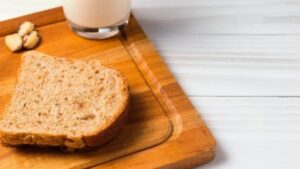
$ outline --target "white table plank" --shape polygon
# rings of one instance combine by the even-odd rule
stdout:
[[[134,11],[147,32],[155,32],[165,36],[180,35],[218,34],[300,34],[300,0],[214,0],[186,0],[182,1],[166,0],[138,0],[134,2]]]
[[[280,98],[242,97],[192,97],[191,100],[200,112],[202,117],[208,125],[218,142],[218,149],[215,161],[198,169],[233,169],[237,168],[250,169],[256,168],[267,169],[297,168],[300,164],[298,157],[300,149],[299,143],[300,139],[300,98]]]
[[[234,132],[256,133],[260,132],[262,134],[270,132],[284,132],[284,134],[295,134],[300,133],[300,98],[296,97],[190,97],[192,101],[212,130],[222,133],[230,132],[234,133]],[[300,140],[300,135],[296,135]]]
[[[300,78],[299,74],[300,64],[300,49],[298,46],[300,43],[300,19],[300,10],[300,1],[280,0],[231,0],[227,1],[219,0],[204,0],[198,1],[192,0],[171,2],[173,0],[150,0],[142,0],[138,1],[134,1],[134,12],[148,35],[160,53],[164,58],[188,95],[191,96],[300,96]]]
[[[177,41],[171,37],[162,37],[157,34],[152,35],[154,43],[185,90],[188,95],[193,96],[300,96],[300,49],[298,45],[300,44],[300,36],[292,35],[261,36],[255,35],[242,35],[234,36],[230,35],[216,36],[205,35],[190,37],[178,36],[181,41]]]

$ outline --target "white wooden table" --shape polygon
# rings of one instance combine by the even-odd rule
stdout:
[[[133,0],[133,11],[144,29],[181,84],[188,95],[201,114],[218,141],[218,150],[216,159],[212,162],[199,168],[208,169],[291,169],[300,168],[300,35],[300,0]],[[37,0],[1,0],[0,11],[0,20],[2,20],[61,5],[59,0],[43,1]]]

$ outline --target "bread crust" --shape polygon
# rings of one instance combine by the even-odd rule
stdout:
[[[128,118],[128,113],[130,108],[129,99],[129,91],[127,82],[125,77],[119,72],[122,76],[125,87],[123,93],[126,99],[123,105],[119,107],[119,109],[114,114],[114,118],[108,122],[105,126],[93,133],[89,133],[88,135],[84,135],[72,137],[68,137],[67,135],[56,135],[41,133],[18,132],[14,133],[10,131],[6,131],[0,128],[0,139],[3,145],[10,146],[29,145],[46,146],[50,146],[61,147],[65,151],[84,150],[100,146],[106,143],[116,136],[124,126]],[[30,52],[26,52],[22,57],[21,63],[24,64],[24,57],[29,54],[33,55],[41,53],[39,52],[34,51]],[[18,72],[18,77],[21,71],[21,67]],[[8,103],[7,107],[10,105]]]
[[[111,123],[108,127],[101,131],[98,131],[95,135],[83,136],[83,138],[86,144],[86,147],[91,147],[100,146],[106,143],[116,136],[124,126],[126,124],[128,117],[128,113],[130,106],[129,104],[128,104],[123,112],[116,118],[114,122]]]

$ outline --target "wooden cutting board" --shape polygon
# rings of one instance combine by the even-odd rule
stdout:
[[[117,137],[104,146],[92,151],[72,153],[64,153],[54,148],[45,149],[28,147],[14,148],[0,146],[0,168],[85,168],[90,167],[101,168],[190,168],[208,162],[214,158],[216,144],[214,139],[167,67],[150,42],[133,16],[125,31],[117,37],[100,41],[83,39],[71,32],[64,18],[61,7],[6,21],[0,23],[0,113],[5,108],[15,84],[18,69],[20,65],[20,57],[22,52],[12,53],[4,46],[4,36],[16,31],[20,23],[27,20],[35,23],[43,41],[36,50],[42,51],[51,55],[83,60],[96,59],[101,60],[103,64],[119,69],[126,77],[129,83],[132,107],[129,114],[129,119],[126,126]]]

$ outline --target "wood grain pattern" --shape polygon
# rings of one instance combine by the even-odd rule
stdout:
[[[89,59],[99,59],[105,64],[116,68],[123,72],[128,79],[134,107],[130,114],[130,119],[128,124],[118,137],[104,147],[92,152],[88,152],[72,154],[64,154],[55,150],[35,149],[28,148],[16,149],[1,147],[2,158],[0,158],[2,167],[13,166],[17,168],[25,168],[29,167],[36,168],[64,168],[97,166],[101,168],[122,165],[123,168],[180,168],[193,167],[207,162],[213,159],[215,155],[215,141],[207,128],[183,92],[180,87],[147,38],[133,17],[130,24],[122,35],[108,40],[100,41],[85,40],[76,36],[69,30],[65,21],[61,21],[62,17],[61,8],[48,11],[51,19],[50,24],[44,24],[45,21],[40,19],[39,14],[36,14],[13,20],[0,23],[4,28],[8,25],[16,25],[23,19],[30,20],[41,26],[38,29],[43,39],[42,45],[39,46],[37,50],[54,55],[63,56],[68,58]],[[0,70],[3,76],[0,80],[1,88],[2,101],[7,101],[11,92],[16,75],[16,70],[19,64],[19,57],[21,53],[11,54],[4,46],[0,46],[0,50],[5,52],[1,53],[0,61],[0,65],[4,65]],[[8,29],[1,34],[14,31]],[[0,43],[3,43],[3,37],[0,37]],[[126,158],[117,158],[127,155]],[[45,11],[42,15],[48,14]]]

